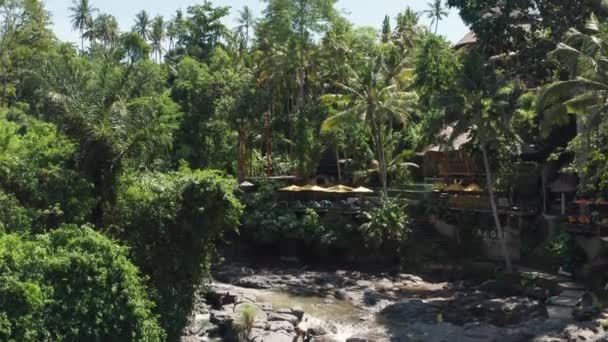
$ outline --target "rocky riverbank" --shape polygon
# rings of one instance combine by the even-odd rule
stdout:
[[[505,291],[491,281],[475,286],[462,283],[430,282],[412,274],[372,274],[350,271],[321,272],[302,269],[256,269],[234,265],[227,265],[215,270],[215,281],[205,293],[200,295],[189,326],[184,330],[183,341],[202,341],[211,339],[234,340],[239,336],[251,342],[289,342],[297,340],[362,342],[367,341],[548,341],[600,341],[608,338],[599,321],[576,322],[567,317],[549,317],[545,303],[545,298],[557,290],[535,286]],[[249,333],[242,334],[243,313],[246,309],[255,313]]]

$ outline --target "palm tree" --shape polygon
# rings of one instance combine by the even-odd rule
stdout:
[[[431,19],[430,27],[435,26],[434,32],[436,35],[438,28],[439,22],[449,15],[449,13],[443,6],[442,0],[434,0],[434,2],[427,3],[428,9],[423,11],[422,13],[427,15],[427,18]]]
[[[61,124],[80,142],[83,167],[91,177],[100,200],[94,213],[95,223],[101,223],[106,205],[114,200],[117,178],[124,160],[128,156],[144,161],[170,146],[172,139],[172,127],[167,118],[166,104],[171,102],[166,97],[149,94],[136,98],[130,96],[129,83],[138,83],[137,73],[131,73],[131,68],[125,68],[111,59],[103,59],[98,63],[84,69],[81,64],[67,60],[62,63],[48,63],[45,73],[49,98],[56,106]],[[178,111],[176,106],[173,111]]]
[[[169,41],[169,48],[168,46],[169,51],[173,49],[174,42],[178,34],[178,32],[176,20],[169,20],[166,25],[166,36]]]
[[[117,21],[115,17],[111,15],[107,14],[101,14],[95,19],[94,26],[95,36],[102,41],[103,44],[107,47],[113,47],[117,40],[119,35],[119,29]]]
[[[151,24],[149,14],[144,10],[143,10],[137,14],[136,17],[135,23],[132,30],[136,33],[140,35],[145,41],[148,41],[150,36],[150,26]]]
[[[250,35],[250,30],[254,23],[254,18],[252,10],[248,6],[244,6],[242,10],[239,11],[239,16],[236,20],[239,25],[235,29],[238,34],[242,37],[244,47],[247,48],[249,43]]]
[[[328,118],[323,124],[323,130],[330,130],[354,119],[362,119],[370,129],[376,156],[379,163],[380,178],[384,195],[388,197],[387,170],[387,164],[384,147],[385,139],[383,135],[386,126],[396,121],[404,124],[408,119],[418,98],[414,92],[403,91],[403,84],[396,81],[397,78],[406,79],[411,77],[411,71],[399,66],[391,72],[386,72],[386,64],[382,55],[369,59],[365,66],[357,73],[351,67],[349,84],[338,83],[337,86],[345,91],[347,95],[332,95],[328,97],[336,99],[338,104],[346,104],[344,110]]]
[[[516,100],[512,100],[518,88],[508,84],[504,84],[503,80],[499,79],[491,65],[485,64],[479,51],[473,50],[465,58],[463,69],[457,81],[458,94],[440,98],[439,102],[444,108],[447,114],[453,114],[457,118],[453,125],[453,129],[450,139],[451,140],[466,133],[475,132],[476,143],[482,155],[488,194],[492,213],[507,271],[512,272],[511,260],[507,249],[504,232],[499,216],[495,196],[493,175],[489,160],[489,146],[496,141],[497,137],[501,135],[508,136],[510,141],[518,141],[519,139],[511,130],[509,123],[515,110]]]
[[[411,49],[417,46],[419,42],[424,35],[426,29],[419,25],[419,14],[409,7],[401,13],[399,13],[396,19],[397,23],[395,30],[395,34],[398,42],[402,49],[402,50]]]
[[[84,35],[85,29],[90,28],[93,22],[92,17],[97,10],[90,4],[89,0],[73,0],[73,6],[69,7],[69,11],[71,12],[70,19],[71,17],[72,26],[74,30],[79,30],[81,37],[81,50],[84,50]]]
[[[152,22],[150,33],[151,44],[152,50],[155,55],[157,62],[160,63],[163,48],[162,44],[165,37],[165,24],[164,20],[162,16],[156,16]]]
[[[568,114],[573,114],[577,116],[578,129],[581,134],[583,146],[576,151],[575,164],[584,165],[590,156],[593,134],[598,132],[608,113],[608,66],[606,62],[608,58],[608,42],[605,37],[597,17],[593,14],[587,23],[585,34],[573,28],[569,30],[563,42],[559,44],[555,50],[550,53],[550,57],[557,59],[562,66],[566,67],[572,76],[570,80],[553,82],[541,88],[538,95],[537,104],[537,112],[544,116],[543,127],[545,131],[558,123],[568,122]],[[582,184],[586,183],[588,179],[583,179]],[[584,178],[585,171],[580,174]]]

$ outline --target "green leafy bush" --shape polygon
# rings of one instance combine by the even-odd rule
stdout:
[[[556,260],[560,263],[566,263],[570,261],[572,257],[573,251],[571,238],[569,234],[562,232],[546,242],[544,248],[546,255]]]
[[[92,196],[92,186],[76,169],[76,144],[60,133],[53,124],[45,123],[29,117],[15,109],[7,110],[0,109],[0,188],[9,193],[13,193],[26,208],[31,209],[37,227],[55,227],[62,223],[82,223],[86,222],[96,201]]]
[[[48,234],[33,237],[13,234],[0,236],[0,341],[161,341],[165,338],[163,330],[159,326],[156,318],[152,313],[153,303],[148,299],[145,287],[137,269],[127,258],[127,250],[89,227],[64,226]]]
[[[207,279],[211,259],[214,254],[216,242],[228,231],[237,230],[243,207],[235,195],[237,184],[235,180],[215,171],[193,171],[183,167],[179,172],[166,173],[126,174],[120,182],[116,207],[107,220],[113,223],[110,228],[113,234],[130,246],[135,262],[151,280],[157,290],[157,302],[163,325],[171,337],[177,336],[185,324],[192,307],[193,295],[199,283]]]
[[[373,249],[379,249],[388,243],[400,243],[406,241],[410,232],[404,207],[400,204],[398,199],[384,198],[381,205],[364,214],[367,221],[360,226],[361,232],[368,246]]]
[[[9,232],[26,231],[30,229],[32,221],[30,215],[26,209],[22,207],[18,200],[13,195],[5,193],[0,190],[0,233],[5,232]]]

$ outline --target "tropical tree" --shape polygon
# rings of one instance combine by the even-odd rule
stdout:
[[[136,15],[135,23],[132,30],[136,33],[142,38],[146,41],[148,41],[150,37],[150,31],[151,21],[148,13],[144,10],[143,10]]]
[[[556,81],[546,85],[540,89],[536,105],[539,114],[544,116],[543,129],[546,134],[553,127],[570,122],[568,115],[573,114],[577,116],[578,129],[580,133],[578,138],[571,147],[575,150],[575,163],[584,183],[588,181],[587,177],[591,170],[585,170],[585,166],[600,147],[592,145],[599,135],[602,127],[607,122],[606,117],[608,113],[608,66],[606,62],[608,58],[608,42],[605,38],[605,34],[597,17],[593,14],[588,21],[584,33],[572,27],[567,34],[563,42],[558,44],[557,48],[548,55],[556,60],[571,74],[571,80]]]
[[[169,51],[172,50],[176,39],[178,35],[178,29],[176,20],[169,20],[166,24],[166,37],[169,41],[169,48],[168,46]]]
[[[383,43],[387,43],[389,40],[391,36],[391,30],[390,21],[390,17],[387,15],[386,15],[383,21],[381,36],[382,40]]]
[[[426,32],[426,28],[419,26],[419,17],[421,15],[408,6],[404,11],[398,14],[396,20],[396,25],[393,39],[395,40],[402,50],[407,50],[416,47]]]
[[[406,70],[402,66],[397,70],[387,72],[384,57],[380,54],[368,59],[367,63],[359,71],[351,70],[348,84],[339,83],[336,85],[347,94],[330,95],[343,110],[328,118],[323,124],[323,130],[331,129],[354,118],[358,118],[364,121],[371,131],[371,136],[376,156],[380,165],[380,178],[384,195],[388,196],[387,167],[384,145],[385,141],[384,135],[385,127],[394,123],[405,124],[413,111],[417,100],[417,95],[413,92],[406,91],[402,80],[410,78],[412,70]]]
[[[79,30],[81,37],[81,50],[84,50],[84,36],[85,30],[91,27],[93,23],[93,14],[98,10],[92,6],[89,0],[73,0],[73,5],[68,9],[71,13],[70,18],[71,18],[72,26],[74,30]]]
[[[67,132],[80,141],[83,168],[92,180],[99,200],[93,214],[95,223],[102,224],[106,207],[114,202],[117,178],[125,159],[129,158],[133,162],[148,162],[169,149],[173,140],[172,133],[176,126],[175,118],[179,113],[177,106],[169,98],[167,94],[157,94],[154,84],[162,81],[153,77],[155,70],[144,61],[125,67],[111,58],[105,57],[83,67],[78,60],[64,57],[65,61],[58,59],[49,62],[45,72],[49,100],[54,104],[55,114]]]
[[[449,13],[443,5],[442,0],[434,0],[434,2],[427,3],[428,9],[423,11],[422,13],[427,15],[427,19],[431,19],[430,27],[435,26],[434,31],[435,35],[437,33],[439,22],[449,15]]]
[[[238,24],[235,30],[240,36],[243,42],[243,46],[248,49],[250,37],[250,29],[253,27],[255,19],[252,11],[249,6],[244,6],[242,10],[239,11],[239,15],[236,20]]]
[[[111,15],[107,14],[100,14],[94,21],[94,25],[95,36],[107,47],[111,47],[115,44],[118,39],[119,35],[119,30],[118,23],[115,17]]]
[[[162,44],[165,37],[165,24],[164,20],[162,16],[156,16],[152,22],[150,33],[151,44],[152,50],[155,55],[157,63],[160,63],[161,57],[163,50]]]
[[[479,50],[473,50],[464,59],[462,70],[456,80],[455,94],[450,96],[443,96],[438,101],[445,110],[446,116],[445,122],[452,122],[453,129],[450,140],[465,134],[473,135],[475,144],[481,152],[491,209],[507,271],[512,272],[512,266],[506,243],[504,230],[499,216],[497,202],[495,196],[493,172],[490,162],[489,150],[491,145],[497,143],[499,137],[508,137],[508,141],[518,141],[519,137],[513,132],[509,125],[517,104],[521,86],[510,84],[502,77],[498,76],[496,71],[492,65],[485,62]]]

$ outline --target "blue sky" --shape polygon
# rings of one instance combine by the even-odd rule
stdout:
[[[393,17],[408,5],[418,11],[426,9],[428,0],[339,0],[337,7],[345,12],[346,16],[357,25],[366,26],[373,26],[379,28],[385,15],[389,14]],[[93,4],[101,11],[114,15],[117,19],[122,30],[128,30],[132,25],[136,13],[143,9],[154,15],[160,14],[168,18],[173,15],[176,9],[180,8],[184,9],[191,4],[202,3],[202,0],[174,0],[170,1],[160,0],[92,0]],[[45,0],[46,7],[52,14],[55,32],[60,39],[74,42],[78,42],[78,33],[71,30],[68,9],[72,4],[72,0]],[[439,33],[453,42],[460,40],[468,31],[466,27],[455,10],[451,10],[449,17],[440,24]],[[234,18],[238,10],[246,5],[250,6],[258,17],[264,6],[260,0],[211,0],[215,5],[232,6],[231,16],[225,20],[229,27],[235,26]],[[423,17],[422,23],[428,24],[429,20]]]

